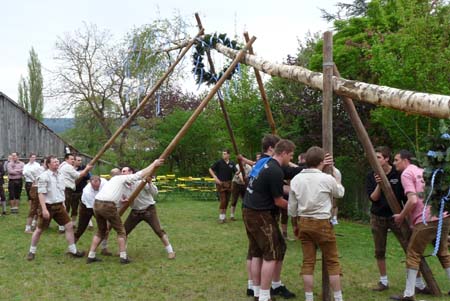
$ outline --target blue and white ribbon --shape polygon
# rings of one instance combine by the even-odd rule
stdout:
[[[443,219],[443,215],[445,204],[446,203],[449,201],[450,195],[450,189],[449,189],[447,194],[445,197],[441,198],[440,205],[437,233],[436,234],[436,240],[434,250],[432,254],[434,256],[436,256],[439,250],[441,238],[442,230]]]

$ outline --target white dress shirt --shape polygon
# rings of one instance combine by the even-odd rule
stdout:
[[[121,200],[124,195],[130,195],[132,191],[132,185],[134,182],[142,179],[142,174],[140,171],[136,173],[129,175],[118,175],[111,178],[104,186],[96,196],[96,200],[103,201],[110,201],[114,202],[118,208]]]
[[[45,194],[45,203],[50,204],[60,203],[64,202],[65,198],[64,189],[65,191],[65,186],[63,178],[59,172],[54,172],[50,170],[46,170],[38,176],[38,194]]]
[[[65,187],[75,190],[76,186],[75,182],[78,177],[79,179],[80,174],[75,168],[74,166],[69,164],[65,161],[64,160],[59,167],[59,171],[62,175],[64,179]]]
[[[108,181],[106,179],[102,178],[101,177],[101,182],[99,188],[99,190],[94,190],[90,182],[83,189],[83,190],[81,198],[82,203],[87,207],[85,208],[93,208],[94,203],[96,196]]]
[[[25,178],[25,181],[28,182],[34,183],[37,179],[37,178],[44,170],[44,169],[39,163],[35,162],[31,163],[29,163],[25,164],[23,171],[23,174]]]
[[[154,199],[158,193],[158,190],[156,186],[152,183],[147,183],[144,187],[144,188],[139,194],[134,201],[131,206],[132,209],[137,210],[143,210],[156,203]],[[139,185],[140,181],[133,183],[133,185],[132,190],[137,189],[135,188]]]
[[[303,170],[291,180],[288,204],[288,214],[294,217],[296,216],[311,217],[319,219],[329,219],[331,216],[332,202],[332,198],[341,198],[344,196],[345,190],[341,184],[338,184],[334,177],[321,171],[321,170],[313,168],[309,168]]]

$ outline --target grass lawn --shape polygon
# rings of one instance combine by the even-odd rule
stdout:
[[[167,196],[157,206],[161,222],[166,231],[177,254],[177,258],[171,261],[167,259],[164,248],[147,224],[141,223],[130,236],[128,244],[128,253],[133,262],[127,266],[120,265],[118,257],[101,257],[103,262],[87,265],[85,259],[73,259],[64,254],[67,246],[63,235],[58,234],[55,222],[43,235],[39,244],[35,261],[29,263],[25,258],[29,248],[31,235],[23,233],[28,206],[22,202],[19,215],[0,216],[0,300],[229,300],[253,300],[245,296],[247,277],[245,267],[247,241],[240,211],[237,216],[238,220],[221,225],[217,223],[219,204],[215,201],[198,201],[187,195]],[[391,289],[380,294],[369,290],[378,280],[371,235],[369,226],[341,221],[336,230],[338,237],[338,246],[344,273],[343,288],[345,300],[388,300],[389,296],[403,291],[405,280],[404,255],[394,237],[389,236],[387,262]],[[288,244],[282,279],[289,289],[297,294],[296,300],[304,300],[304,294],[299,276],[299,270],[302,258],[300,243],[295,241]],[[450,290],[450,284],[436,258],[429,257],[428,261],[443,292]],[[94,232],[88,230],[78,243],[79,250],[87,250]],[[315,300],[320,300],[320,261],[316,268]],[[110,236],[110,251],[117,253],[116,234]],[[450,300],[447,296],[439,298],[419,295],[416,300]],[[425,254],[432,253],[430,247]]]

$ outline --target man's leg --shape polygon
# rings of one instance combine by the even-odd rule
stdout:
[[[168,255],[169,260],[170,259],[174,259],[176,256],[172,246],[169,241],[168,236],[160,224],[159,217],[158,218],[156,207],[153,205],[148,208],[147,209],[143,218],[152,229],[154,232],[160,239],[163,244]]]
[[[43,219],[42,214],[42,212],[38,217],[38,223],[36,228],[32,235],[30,248],[29,251],[27,258],[28,261],[34,260],[37,248],[37,245],[40,239],[42,233],[48,226],[51,220],[52,216],[52,213],[49,209],[49,215],[50,213],[49,219]]]
[[[375,291],[383,291],[389,288],[385,257],[387,240],[387,236],[389,225],[389,220],[383,217],[379,217],[372,214],[371,217],[371,230],[374,242],[375,252],[375,256],[380,277],[378,282],[376,286],[371,290]]]
[[[80,240],[79,239],[84,233],[92,216],[93,216],[93,209],[89,208],[87,208],[82,202],[79,207],[79,215],[78,213],[79,218],[78,225],[77,229],[74,235],[76,241]]]
[[[94,236],[90,247],[87,262],[88,264],[93,262],[102,261],[96,257],[96,250],[101,241],[106,237],[106,234],[108,230],[107,221],[103,215],[104,209],[104,204],[100,204],[96,202],[95,204],[94,202],[94,214],[96,218],[97,224],[97,228],[98,228],[97,232]]]
[[[226,193],[221,186],[218,185],[219,188],[220,186],[219,196],[220,200],[219,209],[219,223],[225,223],[226,217],[226,208],[228,203],[227,202],[226,197]]]
[[[270,290],[273,277],[273,273],[277,262],[276,260],[272,260],[268,261],[264,260],[262,261],[261,274],[261,287],[260,292],[259,301],[266,301],[270,299]]]
[[[27,256],[27,260],[32,261],[30,260],[34,260],[37,248],[37,245],[40,239],[41,235],[43,231],[41,228],[37,227],[33,233],[32,236],[31,243],[28,255]]]
[[[262,257],[252,257],[251,264],[251,271],[253,283],[254,297],[260,297],[261,281]]]

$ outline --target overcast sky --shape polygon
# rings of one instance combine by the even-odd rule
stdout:
[[[233,0],[223,1],[201,0],[194,1],[180,0],[166,0],[162,1],[148,0],[79,0],[75,1],[55,0],[17,0],[13,1],[2,1],[1,7],[2,15],[0,19],[0,91],[17,101],[17,87],[21,75],[26,76],[29,51],[33,46],[37,53],[44,69],[54,69],[53,57],[55,52],[54,46],[58,37],[83,27],[83,22],[96,24],[100,30],[108,29],[118,41],[133,28],[150,22],[158,17],[169,18],[177,12],[195,22],[194,13],[199,12],[207,33],[214,32],[242,35],[245,30],[258,38],[254,45],[255,53],[276,62],[281,62],[289,54],[295,54],[298,46],[297,39],[303,40],[308,32],[323,32],[331,29],[331,25],[322,20],[319,8],[324,8],[329,11],[336,11],[336,0],[278,0]]]

